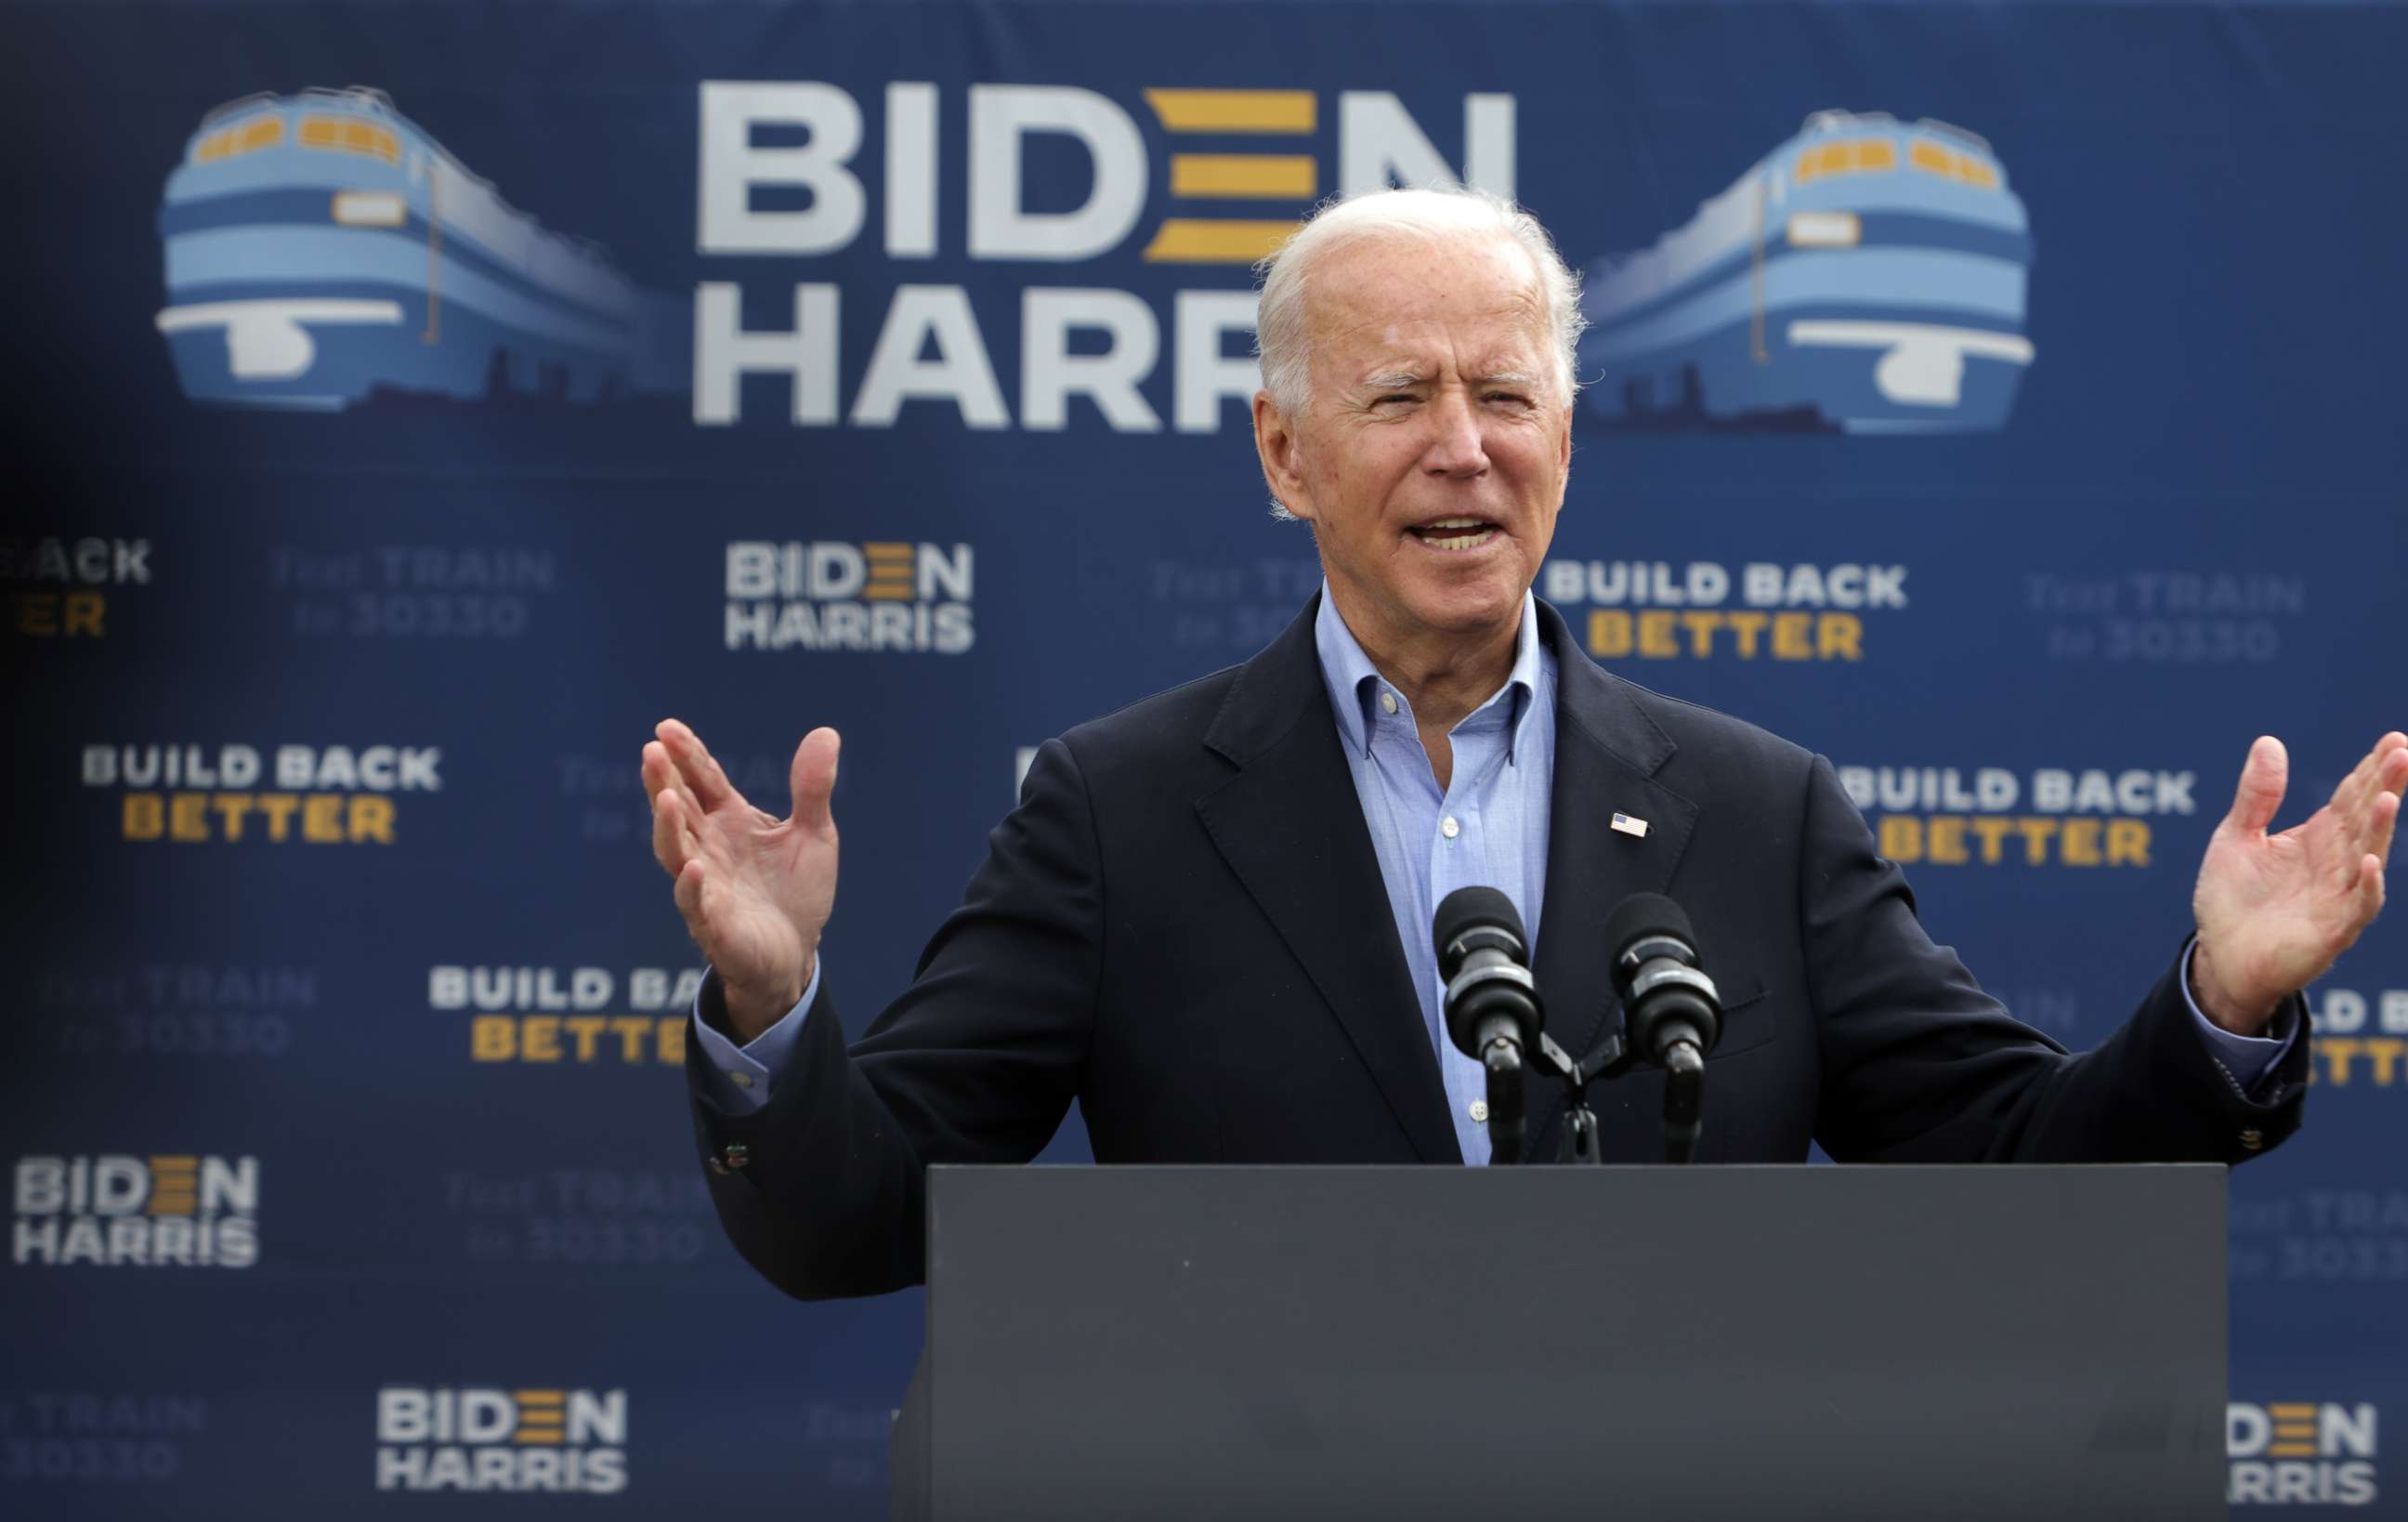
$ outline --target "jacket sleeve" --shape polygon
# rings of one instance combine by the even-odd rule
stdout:
[[[2182,987],[2179,956],[2126,1023],[2095,1051],[2074,1055],[2014,1018],[1980,987],[1950,949],[1934,945],[1919,925],[1902,871],[1877,854],[1871,834],[1824,758],[1816,756],[1806,782],[1801,845],[1801,931],[1823,1069],[1816,1141],[1839,1161],[1967,1162],[2242,1161],[2277,1143],[2299,1127],[2308,1075],[2307,1041],[2295,1039],[2252,1093],[2244,1092],[2199,1029]],[[2274,1028],[2299,1032],[2307,1021],[2304,1001],[2295,993],[2277,1014]]]
[[[1102,955],[1103,891],[1096,831],[1084,782],[1068,747],[1054,739],[1039,750],[1017,807],[997,827],[963,899],[924,950],[912,984],[849,1050],[825,987],[808,1012],[792,1065],[765,1107],[747,1115],[724,1110],[710,1097],[695,1041],[687,1043],[688,1089],[697,1139],[719,1218],[739,1253],[776,1285],[803,1299],[876,1294],[919,1283],[924,1276],[924,1168],[933,1163],[1026,1163],[1051,1140],[1079,1089],[1094,1016]],[[723,1018],[715,978],[704,989],[704,1018]]]

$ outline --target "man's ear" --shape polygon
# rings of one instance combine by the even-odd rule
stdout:
[[[1274,498],[1297,519],[1311,520],[1314,515],[1301,470],[1300,446],[1294,428],[1279,410],[1268,391],[1257,391],[1253,400],[1253,419],[1258,455],[1268,485]]]

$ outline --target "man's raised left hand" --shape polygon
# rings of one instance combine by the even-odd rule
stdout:
[[[2283,999],[2322,975],[2372,920],[2384,902],[2384,869],[2408,776],[2408,735],[2386,734],[2312,817],[2279,835],[2267,832],[2286,791],[2288,759],[2281,740],[2267,735],[2253,742],[2230,810],[2211,837],[2193,894],[2199,941],[2191,969],[2191,988],[2202,1012],[2221,1027],[2244,1036],[2260,1036]]]

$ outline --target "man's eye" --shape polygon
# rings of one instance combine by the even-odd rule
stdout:
[[[1417,399],[1410,394],[1391,394],[1378,396],[1372,405],[1379,406],[1393,403],[1410,403]]]
[[[1492,391],[1486,395],[1486,399],[1493,402],[1505,402],[1519,405],[1527,405],[1529,400],[1526,395],[1521,393],[1502,391]]]

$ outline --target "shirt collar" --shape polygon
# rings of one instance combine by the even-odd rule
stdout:
[[[1352,754],[1369,754],[1379,692],[1387,685],[1335,608],[1325,579],[1314,628],[1316,649],[1341,739]],[[1539,639],[1534,598],[1526,589],[1515,643],[1515,658],[1504,686],[1476,711],[1484,711],[1501,698],[1510,700],[1509,760],[1518,750],[1540,687],[1543,646]]]

